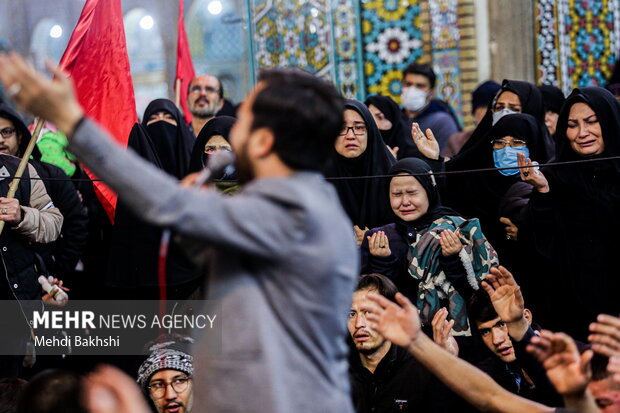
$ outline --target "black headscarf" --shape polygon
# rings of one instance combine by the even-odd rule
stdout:
[[[487,171],[489,172],[470,173],[451,175],[447,177],[448,189],[447,196],[449,201],[448,205],[463,213],[468,218],[476,217],[480,219],[485,234],[495,248],[501,250],[505,237],[504,227],[499,221],[502,202],[508,190],[515,184],[520,181],[519,175],[509,176],[503,175],[497,171]],[[495,168],[491,140],[510,136],[526,141],[531,160],[542,163],[547,160],[539,154],[545,154],[544,137],[540,124],[534,117],[527,114],[511,114],[503,117],[494,125],[486,136],[485,142],[479,144],[476,152],[471,154],[476,168]]]
[[[573,104],[581,102],[587,104],[596,114],[600,125],[605,147],[604,152],[600,155],[595,155],[589,158],[616,156],[620,155],[620,104],[609,90],[598,87],[586,87],[572,90],[558,118],[556,133],[556,157],[559,162],[585,159],[584,157],[576,153],[571,147],[567,137],[568,118]],[[597,170],[607,169],[614,170],[616,174],[620,173],[620,160],[608,161],[562,167],[553,167],[552,174],[564,184],[584,193],[588,193],[592,196],[605,197],[610,194],[601,193],[597,194],[590,193],[595,189],[590,183],[591,177]]]
[[[157,271],[158,255],[162,229],[146,222],[138,215],[133,213],[123,202],[123,198],[119,197],[115,213],[114,226],[112,231],[108,264],[107,284],[115,287],[132,288],[158,285]],[[151,102],[146,108],[142,123],[136,123],[130,133],[128,145],[142,157],[178,179],[185,177],[189,169],[189,160],[194,139],[180,112],[169,99],[158,99]],[[167,265],[167,285],[176,285],[185,283],[198,277],[198,273],[177,243],[170,242]],[[146,126],[150,116],[159,111],[165,111],[171,114],[177,122],[177,127],[162,120]]]
[[[500,139],[508,136],[525,141],[527,144],[531,159],[537,161],[544,158],[545,154],[544,137],[539,124],[534,117],[527,114],[520,113],[507,115],[501,118],[496,125],[493,126],[490,132],[490,140]],[[493,150],[490,141],[488,147],[491,161],[490,164],[492,167],[493,161]]]
[[[503,92],[508,91],[516,94],[519,98],[521,105],[521,113],[527,114],[533,116],[540,126],[544,126],[545,113],[543,103],[542,96],[539,90],[535,85],[528,82],[511,80],[504,79],[501,88],[497,93],[495,97],[490,103],[485,115],[459,153],[452,159],[447,167],[448,170],[462,170],[480,168],[480,155],[478,151],[486,146],[490,140],[488,135],[492,127],[493,108],[496,101]],[[549,153],[549,149],[552,141],[550,136],[545,138],[545,145],[546,150],[544,154],[540,154],[539,162],[545,162],[550,158]],[[540,130],[546,132],[546,127]]]
[[[235,118],[228,116],[217,116],[206,123],[199,133],[195,141],[190,158],[189,173],[197,172],[203,169],[206,165],[204,161],[204,148],[211,137],[215,135],[221,135],[226,141],[230,142],[229,137],[232,127],[236,121]]]
[[[542,95],[543,99],[543,103],[545,111],[550,111],[559,114],[565,101],[565,97],[561,89],[557,87],[550,85],[542,85],[538,87]]]
[[[394,175],[402,173],[412,174],[423,187],[427,195],[429,202],[428,210],[426,214],[416,220],[417,221],[406,223],[412,225],[416,230],[420,230],[429,226],[434,221],[446,215],[460,215],[450,208],[444,207],[441,202],[440,194],[436,182],[435,177],[431,174],[432,170],[426,162],[417,158],[405,158],[395,163],[390,169],[388,175]]]
[[[194,141],[189,128],[185,125],[184,118],[173,102],[167,99],[155,99],[146,108],[141,126],[143,130],[139,131],[134,126],[127,146],[134,148],[144,157],[168,173],[180,179],[188,175],[190,156]],[[165,111],[171,114],[177,122],[177,126],[161,121],[147,125],[149,117],[158,111]],[[143,152],[139,150],[148,145],[152,150]],[[149,139],[143,143],[136,140],[145,139],[145,135]],[[157,156],[156,160],[151,157],[153,152]]]
[[[392,128],[388,130],[379,130],[382,136],[385,144],[393,148],[398,146],[399,150],[396,156],[400,159],[410,155],[411,151],[415,150],[415,146],[413,143],[410,132],[407,132],[406,124],[401,111],[398,105],[394,100],[387,96],[375,95],[367,98],[365,102],[366,106],[375,105],[392,124]]]
[[[385,178],[362,178],[364,179],[331,180],[336,188],[344,208],[353,223],[361,228],[374,228],[393,222],[393,216],[387,195],[389,190],[389,180]],[[367,130],[368,140],[366,150],[356,158],[350,159],[342,156],[333,149],[331,162],[325,169],[325,177],[350,177],[386,175],[395,160],[385,145],[374,120],[367,107],[360,101],[346,99],[345,104],[345,109],[355,110],[364,120]]]
[[[544,256],[552,259],[553,270],[550,274],[557,292],[549,297],[550,301],[549,308],[552,312],[560,308],[551,320],[558,324],[554,327],[581,339],[587,338],[589,324],[600,313],[617,314],[620,310],[617,294],[620,284],[618,273],[618,252],[620,245],[617,234],[620,229],[620,219],[618,213],[620,206],[620,160],[608,160],[562,166],[558,165],[545,169],[544,173],[549,182],[550,192],[546,199],[532,198],[533,207],[539,203],[546,209],[551,209],[553,214],[532,214],[540,219],[534,223],[536,247]],[[620,104],[608,90],[597,87],[587,87],[572,90],[559,115],[556,131],[556,147],[557,161],[564,162],[615,156],[620,155]],[[584,157],[573,150],[567,137],[568,118],[573,105],[580,102],[588,105],[595,113],[600,126],[605,148],[602,154]],[[570,306],[562,305],[570,301]]]

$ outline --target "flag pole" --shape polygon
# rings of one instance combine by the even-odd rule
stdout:
[[[180,105],[181,99],[181,80],[182,79],[178,78],[175,81],[175,101],[176,107],[180,109],[182,113],[183,111],[183,110]]]
[[[36,122],[36,125],[28,145],[26,149],[20,162],[14,178],[11,183],[6,198],[12,199],[15,195],[21,179],[28,163],[30,157],[33,151],[45,120],[38,118]],[[0,235],[3,230],[5,225],[5,221],[0,221]]]

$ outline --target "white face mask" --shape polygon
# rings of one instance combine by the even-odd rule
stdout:
[[[418,111],[423,108],[426,104],[428,93],[419,89],[415,87],[411,86],[412,87],[403,87],[401,97],[404,108],[411,111]]]
[[[492,125],[494,125],[503,117],[510,114],[513,114],[518,113],[507,108],[505,108],[500,111],[492,113]]]

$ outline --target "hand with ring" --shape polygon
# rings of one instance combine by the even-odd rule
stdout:
[[[369,251],[372,256],[379,257],[388,257],[392,254],[389,245],[389,241],[387,237],[383,231],[379,231],[370,236],[367,237],[368,241]]]
[[[509,218],[505,217],[500,217],[499,221],[503,224],[505,225],[506,239],[509,240],[513,240],[517,241],[518,233],[518,228]]]
[[[536,166],[532,162],[530,158],[526,158],[522,153],[517,153],[518,161],[518,165],[520,169],[521,180],[530,184],[540,193],[545,193],[549,192],[549,187],[548,182],[546,178],[542,172],[538,171]],[[532,168],[535,168],[532,174]]]
[[[11,225],[17,225],[22,219],[22,211],[20,205],[19,200],[15,198],[10,198],[0,197],[0,221],[4,221]]]

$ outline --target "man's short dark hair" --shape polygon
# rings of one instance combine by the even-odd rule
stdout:
[[[17,412],[20,413],[50,413],[54,412],[73,413],[87,413],[87,411],[82,405],[83,392],[82,377],[76,372],[65,370],[46,370],[36,375],[25,388],[19,402]]]
[[[344,100],[333,85],[308,72],[294,68],[265,70],[260,73],[259,80],[266,86],[258,91],[252,106],[253,121],[252,130],[264,127],[270,129],[275,137],[274,150],[288,167],[298,170],[321,170],[333,149],[338,133],[343,125]]]
[[[395,302],[395,296],[398,290],[394,283],[390,279],[385,276],[381,274],[375,273],[362,275],[358,282],[357,286],[355,291],[365,290],[366,289],[375,290],[381,295],[385,297],[394,302]]]
[[[403,73],[403,78],[408,74],[416,74],[424,76],[428,79],[432,90],[434,89],[436,82],[436,75],[430,64],[410,63],[405,69]]]
[[[498,317],[498,316],[488,295],[485,290],[479,288],[471,297],[468,303],[468,316],[474,328],[476,322],[481,323],[488,322]]]

